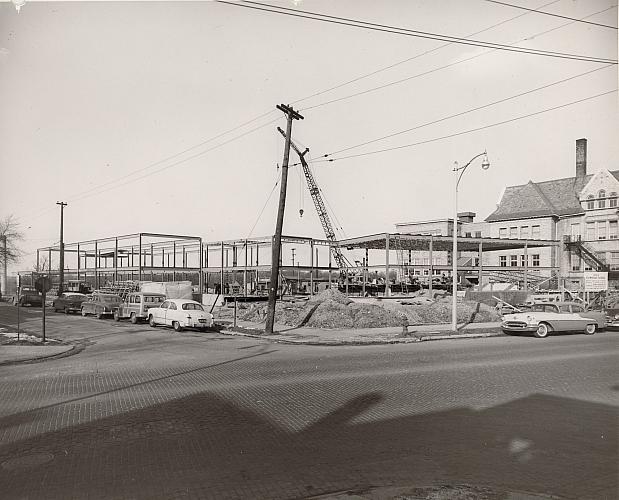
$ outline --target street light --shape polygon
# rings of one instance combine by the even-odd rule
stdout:
[[[486,151],[475,156],[467,163],[461,167],[458,166],[458,162],[454,162],[455,184],[454,209],[453,230],[452,272],[452,323],[451,327],[452,331],[457,331],[457,244],[458,222],[458,187],[463,174],[471,163],[478,158],[483,156],[483,158],[481,166],[483,170],[487,170],[490,166]]]

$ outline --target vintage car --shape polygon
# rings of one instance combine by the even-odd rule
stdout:
[[[157,293],[143,292],[133,292],[128,294],[118,308],[114,313],[114,318],[116,321],[120,321],[120,319],[129,318],[131,323],[135,324],[141,320],[146,320],[148,316],[148,311],[150,308],[157,307],[165,301],[166,297],[165,295]]]
[[[593,334],[598,330],[606,327],[605,313],[593,311],[586,311],[581,304],[570,302],[535,303],[527,312],[504,315],[501,326],[504,333],[532,332],[537,338],[545,338],[552,332],[582,331],[588,334]]]
[[[605,309],[607,328],[619,328],[619,300],[611,303],[608,303]]]
[[[63,292],[53,301],[52,306],[55,312],[63,311],[66,314],[73,312],[77,312],[81,310],[82,303],[89,299],[87,295],[81,293],[71,292]]]
[[[213,326],[213,315],[205,311],[202,305],[197,301],[185,299],[170,299],[165,301],[158,307],[149,308],[148,313],[148,318],[150,326],[165,325],[172,326],[176,332],[180,332],[184,328],[198,328],[204,330]]]
[[[81,313],[83,317],[89,314],[93,314],[99,319],[105,316],[112,316],[114,312],[119,306],[122,301],[121,297],[118,295],[110,293],[106,293],[95,291],[88,298],[81,306]]]
[[[27,305],[36,306],[42,306],[43,300],[41,292],[37,291],[34,287],[30,286],[23,286],[19,288],[17,293],[12,302],[16,305],[23,306]]]

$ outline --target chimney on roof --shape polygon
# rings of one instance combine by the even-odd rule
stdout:
[[[583,138],[576,141],[576,178],[584,178],[587,174],[587,139]]]
[[[476,213],[470,212],[461,212],[457,214],[458,216],[458,221],[461,223],[472,223],[474,220],[475,215],[476,217]]]

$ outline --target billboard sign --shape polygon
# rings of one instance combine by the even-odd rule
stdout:
[[[595,292],[604,291],[608,289],[608,272],[584,272],[584,292]]]

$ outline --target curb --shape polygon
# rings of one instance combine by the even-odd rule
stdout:
[[[16,360],[0,361],[0,366],[7,366],[19,364],[30,364],[35,363],[42,362],[54,359],[58,359],[71,356],[79,353],[85,349],[85,345],[76,343],[71,345],[70,349],[59,353],[47,355],[40,356],[33,358],[22,359]]]
[[[298,340],[279,338],[275,336],[267,336],[258,334],[222,329],[219,333],[226,335],[253,338],[267,340],[275,343],[297,345],[325,346],[364,345],[408,344],[429,341],[480,338],[503,336],[503,332],[488,332],[472,333],[453,335],[427,335],[416,337],[414,333],[407,337],[387,339],[383,339],[361,340],[357,339],[343,340],[326,340],[322,341],[306,340]]]

